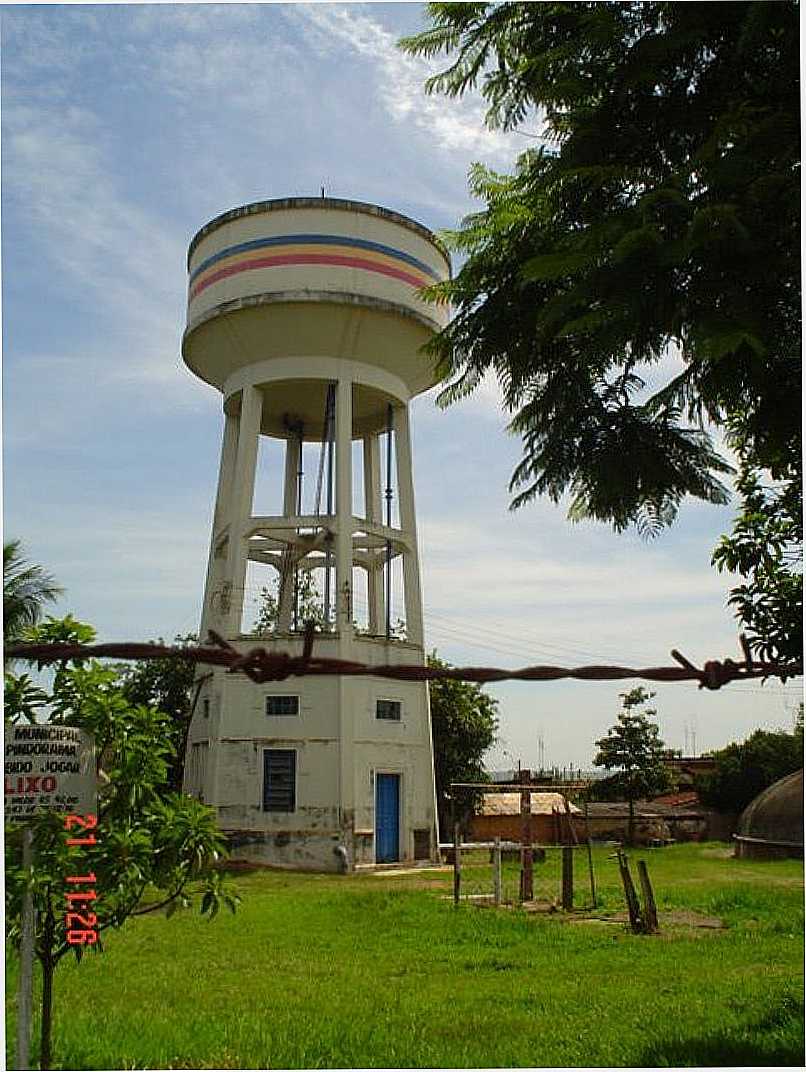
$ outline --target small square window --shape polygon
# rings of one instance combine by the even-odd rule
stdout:
[[[210,712],[210,701],[209,697],[205,697],[203,701],[203,715],[204,719],[209,718]]]
[[[402,702],[398,700],[378,699],[376,703],[376,718],[385,720],[400,721],[402,716]]]
[[[293,695],[271,695],[266,697],[266,714],[269,716],[295,716],[299,714],[299,696]]]

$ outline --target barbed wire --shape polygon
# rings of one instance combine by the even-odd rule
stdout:
[[[483,684],[509,680],[548,681],[563,679],[602,681],[632,678],[658,682],[697,681],[700,688],[715,690],[733,681],[775,677],[783,681],[803,673],[802,663],[784,664],[754,659],[746,637],[738,637],[745,658],[740,663],[730,659],[705,661],[701,670],[674,648],[670,655],[679,665],[638,669],[618,666],[592,665],[573,668],[537,665],[515,670],[484,667],[440,667],[414,664],[377,666],[312,654],[317,633],[312,622],[305,629],[302,655],[296,656],[283,652],[270,652],[260,646],[242,654],[215,631],[208,633],[213,644],[181,647],[150,643],[123,642],[87,645],[71,643],[21,643],[5,647],[5,658],[31,661],[43,666],[52,663],[93,657],[126,660],[160,659],[179,660],[224,667],[231,673],[243,673],[256,683],[283,681],[292,676],[319,676],[324,675],[371,676],[410,681],[459,680]]]

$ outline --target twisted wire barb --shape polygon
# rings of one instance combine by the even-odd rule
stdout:
[[[729,682],[772,677],[785,681],[803,673],[802,663],[782,664],[753,659],[746,638],[740,637],[744,658],[740,663],[730,659],[706,661],[701,670],[674,648],[670,653],[679,666],[638,669],[618,666],[591,665],[574,668],[537,665],[516,670],[482,667],[435,667],[420,665],[373,665],[313,655],[315,630],[311,622],[305,629],[302,655],[294,657],[287,652],[269,652],[258,646],[243,654],[218,634],[210,631],[211,645],[180,647],[148,643],[112,643],[88,645],[67,643],[15,644],[5,648],[5,658],[35,661],[41,666],[55,662],[95,657],[128,660],[157,659],[181,659],[197,663],[226,667],[229,673],[241,672],[257,683],[283,681],[292,676],[320,676],[324,675],[369,676],[411,681],[460,680],[481,684],[507,680],[548,681],[566,678],[593,681],[633,678],[659,682],[697,681],[702,689],[717,690]]]

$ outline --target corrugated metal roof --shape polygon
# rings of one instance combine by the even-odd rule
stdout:
[[[521,806],[521,792],[505,792],[503,793],[484,793],[483,803],[479,814],[483,816],[515,816],[520,814]],[[539,792],[530,792],[531,813],[535,815],[549,815],[554,811],[565,813],[565,798],[561,793]],[[573,814],[581,814],[580,808],[570,803],[570,809]]]

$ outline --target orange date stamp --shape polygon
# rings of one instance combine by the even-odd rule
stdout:
[[[96,914],[88,910],[97,899],[97,892],[95,888],[96,876],[94,872],[80,875],[68,875],[65,880],[72,888],[65,896],[67,910],[65,916],[66,938],[69,945],[93,945],[98,941],[97,918]],[[79,836],[72,836],[66,839],[67,846],[81,846],[97,844],[96,830],[97,830],[97,816],[90,814],[84,815],[70,814],[64,818],[64,829],[71,832],[76,828]]]

